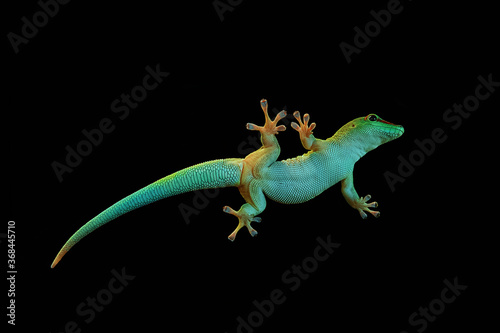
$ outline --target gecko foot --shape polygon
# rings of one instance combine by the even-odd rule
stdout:
[[[244,212],[239,211],[235,211],[235,210],[228,206],[224,206],[223,209],[224,212],[235,216],[238,217],[239,222],[237,227],[236,228],[228,237],[229,240],[234,241],[235,237],[238,232],[243,226],[247,227],[252,237],[256,236],[258,233],[256,230],[251,227],[251,222],[261,222],[261,218],[259,217],[255,217]]]
[[[277,122],[282,119],[286,117],[286,111],[282,111],[277,114],[274,120],[271,120],[268,114],[268,105],[267,100],[263,99],[260,102],[262,110],[264,111],[265,117],[265,126],[259,126],[252,123],[247,123],[246,128],[249,130],[254,130],[258,131],[262,133],[272,134],[274,135],[281,131],[285,131],[286,127],[283,125],[276,126]]]
[[[306,113],[303,117],[304,121],[301,120],[300,112],[296,110],[293,114],[293,115],[299,123],[300,124],[298,124],[294,122],[291,123],[292,128],[298,131],[302,137],[308,138],[312,133],[313,129],[316,127],[316,123],[312,123],[311,125],[308,124],[310,119],[310,115]]]
[[[365,219],[367,218],[367,213],[366,215],[365,211],[371,214],[375,217],[377,218],[380,216],[380,212],[371,210],[368,208],[374,208],[378,207],[378,203],[377,202],[367,203],[371,198],[371,194],[370,196],[369,194],[364,197],[361,197],[356,201],[354,209],[355,207],[359,212],[362,218]]]
[[[299,111],[294,111],[293,115],[298,122],[298,125],[296,122],[292,122],[291,125],[294,130],[298,131],[300,135],[300,139],[304,147],[305,148],[314,150],[319,148],[312,148],[314,143],[317,142],[315,138],[312,134],[313,130],[316,126],[316,122],[309,125],[310,116],[306,113],[303,117],[303,122]]]

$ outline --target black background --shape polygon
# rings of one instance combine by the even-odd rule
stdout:
[[[480,75],[500,81],[497,50],[498,20],[489,6],[454,3],[439,6],[429,1],[402,2],[403,10],[348,64],[338,44],[353,43],[355,25],[361,28],[373,19],[369,11],[385,9],[388,1],[322,3],[318,2],[244,1],[219,17],[211,2],[118,2],[114,5],[73,1],[59,8],[59,13],[15,54],[8,39],[4,38],[8,73],[6,85],[7,101],[3,121],[7,143],[4,164],[10,167],[5,175],[9,197],[3,233],[9,220],[16,220],[17,277],[16,292],[16,329],[33,327],[42,332],[62,332],[67,323],[74,320],[82,332],[122,331],[137,325],[152,330],[236,332],[238,316],[246,318],[255,308],[252,302],[266,300],[274,289],[283,290],[287,299],[254,331],[263,332],[295,330],[343,332],[417,332],[407,317],[440,296],[444,278],[469,287],[426,328],[426,332],[484,331],[496,311],[487,303],[495,286],[487,279],[497,262],[492,260],[496,211],[496,127],[499,95],[498,90],[455,130],[443,121],[443,112],[474,92]],[[119,199],[156,180],[185,167],[216,158],[243,157],[240,145],[256,134],[245,129],[246,122],[263,124],[259,99],[266,98],[271,108],[306,111],[317,124],[315,137],[326,138],[351,119],[373,113],[405,127],[405,135],[364,156],[355,166],[355,186],[360,195],[370,194],[380,204],[381,218],[364,220],[345,203],[338,184],[307,204],[286,206],[269,201],[254,239],[243,228],[233,244],[226,239],[236,225],[237,219],[222,212],[224,204],[237,209],[244,201],[234,188],[223,189],[186,223],[178,205],[194,206],[192,193],[170,198],[124,215],[84,239],[52,270],[49,266],[62,245],[80,226]],[[95,129],[103,118],[111,119],[116,128],[59,183],[50,163],[64,162],[66,145],[74,148],[84,138],[81,131]],[[416,149],[414,139],[424,140],[439,126],[448,138],[392,192],[383,175],[387,171],[397,173],[399,154],[406,158]],[[157,67],[171,74],[121,121],[111,110],[110,103],[142,82],[146,66]],[[318,238],[329,237],[342,245],[292,292],[281,275],[313,254]],[[78,305],[107,287],[114,269],[136,277],[89,323],[75,311]],[[4,35],[21,32],[23,15],[29,18],[41,8],[34,0],[8,11]],[[289,128],[278,136],[283,159],[304,153],[296,132]]]

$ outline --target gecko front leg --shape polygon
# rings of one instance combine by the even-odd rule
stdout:
[[[292,128],[299,132],[300,138],[302,144],[305,149],[313,151],[317,151],[323,148],[325,144],[324,140],[319,139],[315,138],[313,134],[313,130],[316,126],[316,122],[309,125],[310,116],[306,113],[303,118],[303,122],[301,119],[300,112],[296,110],[292,115],[297,119],[298,123],[292,122],[291,124]]]
[[[357,209],[363,219],[366,219],[367,215],[365,212],[371,213],[374,217],[380,217],[380,212],[371,210],[369,208],[377,208],[379,203],[375,202],[367,203],[371,199],[371,195],[367,195],[364,197],[360,197],[357,193],[354,187],[353,180],[353,176],[352,171],[346,178],[341,181],[341,187],[342,193],[344,197],[350,206]]]

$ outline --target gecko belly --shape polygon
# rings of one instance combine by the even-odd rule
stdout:
[[[261,187],[266,196],[275,201],[286,204],[293,204],[305,202],[315,197],[341,179],[333,179],[321,159],[314,155],[305,155],[295,158],[276,162],[269,167],[264,174],[261,183]]]
[[[327,188],[320,189],[314,185],[314,182],[309,183],[305,182],[301,183],[293,183],[288,181],[282,182],[276,181],[272,181],[262,188],[267,197],[277,202],[285,204],[296,204],[305,202],[315,197],[323,192]]]

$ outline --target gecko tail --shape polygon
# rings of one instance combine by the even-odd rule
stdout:
[[[114,204],[89,221],[70,237],[61,249],[51,264],[51,268],[54,268],[66,253],[78,242],[83,238],[98,228],[107,223],[126,213],[159,200],[183,193],[204,189],[219,188],[239,185],[242,169],[242,159],[236,158],[229,158],[210,161],[198,164],[181,170],[163,178],[135,192]]]

